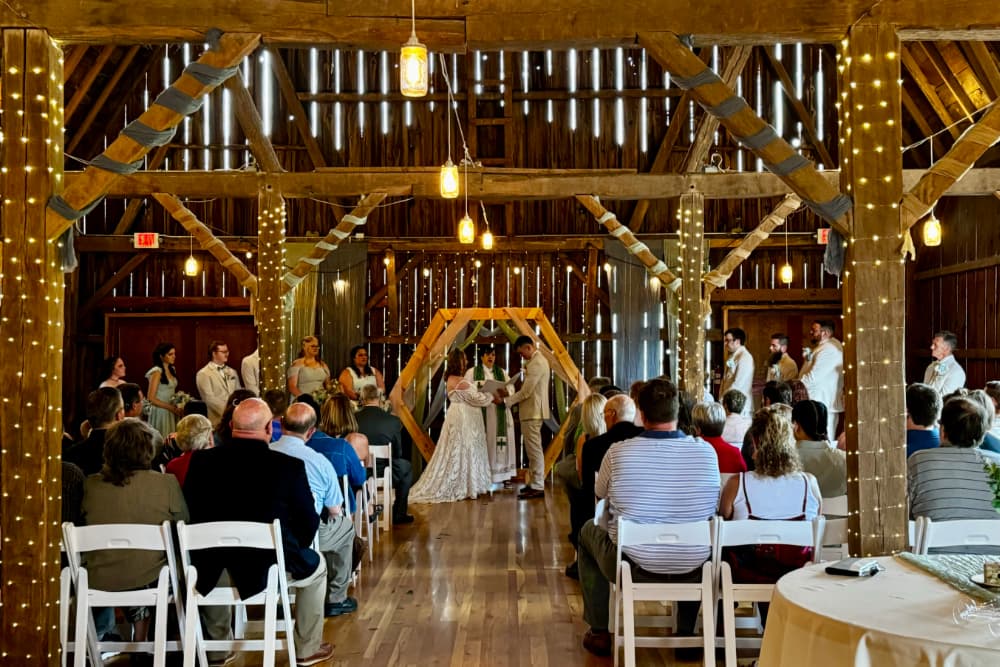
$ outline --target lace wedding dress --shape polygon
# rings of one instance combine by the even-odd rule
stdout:
[[[490,489],[492,480],[481,408],[492,404],[492,395],[478,391],[467,381],[463,380],[449,395],[450,405],[433,456],[417,483],[412,487],[409,497],[409,503],[435,503],[456,501],[486,493]]]

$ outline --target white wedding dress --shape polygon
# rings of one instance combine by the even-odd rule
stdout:
[[[434,453],[420,478],[410,491],[409,503],[434,503],[458,501],[467,498],[474,498],[489,491],[492,479],[481,408],[492,404],[493,395],[477,391],[470,382],[463,380],[449,394],[450,405]]]

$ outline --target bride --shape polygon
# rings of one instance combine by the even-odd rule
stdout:
[[[457,349],[450,353],[445,371],[448,396],[451,402],[433,456],[421,477],[410,491],[409,503],[439,503],[474,498],[490,489],[492,480],[481,408],[499,401],[494,395],[477,391],[474,384],[463,378],[467,365],[465,353]]]

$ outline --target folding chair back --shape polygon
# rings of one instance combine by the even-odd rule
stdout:
[[[918,521],[922,520],[921,543],[918,547],[918,553],[926,555],[931,548],[996,547],[1000,554],[1000,520],[958,520],[933,522],[929,517],[920,517]]]
[[[813,548],[814,557],[818,558],[822,548],[825,523],[824,516],[818,516],[811,521],[765,521],[759,520],[719,521],[718,536],[713,557],[716,575],[722,601],[725,650],[725,663],[727,667],[737,667],[736,645],[760,648],[761,637],[736,639],[736,623],[734,609],[736,601],[767,602],[771,599],[774,583],[734,583],[729,563],[722,560],[722,548],[749,545],[789,545]]]
[[[178,521],[177,528],[181,554],[186,576],[186,623],[184,627],[184,641],[189,650],[185,652],[184,667],[193,667],[196,653],[201,667],[208,667],[207,651],[263,651],[263,666],[274,667],[276,649],[286,648],[290,665],[296,663],[293,633],[294,622],[291,613],[281,534],[280,521],[276,519],[271,523],[235,522],[216,522],[193,524]],[[265,590],[243,600],[235,587],[217,586],[209,593],[203,596],[196,589],[198,575],[196,567],[191,564],[191,552],[214,548],[239,548],[271,550],[275,552],[277,562],[269,567]],[[235,606],[238,611],[235,636],[233,640],[207,640],[203,637],[198,612],[199,606]],[[264,605],[264,638],[260,640],[245,640],[245,609],[246,605]],[[282,605],[283,621],[277,622],[277,605]],[[284,639],[278,639],[278,631],[284,629]]]
[[[369,445],[369,466],[372,471],[372,476],[367,480],[374,485],[373,497],[380,500],[383,508],[381,524],[381,530],[389,530],[391,525],[390,521],[392,492],[391,451],[391,445]],[[381,477],[377,476],[377,460],[385,460],[386,464]]]
[[[623,559],[623,549],[630,546],[649,545],[702,546],[712,550],[715,540],[716,525],[714,520],[680,524],[642,524],[620,517],[618,523],[616,567],[616,580],[614,585],[612,627],[614,639],[614,663],[618,665],[618,648],[624,647],[625,667],[635,667],[635,647],[679,647],[704,646],[706,666],[714,664],[715,627],[714,622],[714,605],[715,593],[713,567],[710,559],[703,564],[701,580],[692,582],[672,582],[636,583],[633,579],[630,563]],[[636,601],[699,601],[703,608],[701,637],[649,636],[636,636],[636,624],[635,605]],[[622,614],[623,632],[619,633],[619,613]],[[642,617],[645,626],[651,626],[649,617]]]
[[[828,517],[844,517],[848,516],[848,498],[846,494],[841,496],[831,497],[822,499],[822,507],[824,515]]]
[[[94,664],[101,664],[101,652],[153,653],[155,667],[162,667],[166,661],[166,651],[182,651],[181,641],[166,641],[168,604],[174,602],[179,624],[184,623],[184,612],[178,596],[178,579],[169,521],[159,525],[137,524],[108,524],[78,527],[68,522],[63,524],[63,542],[67,554],[69,577],[60,575],[61,602],[65,599],[66,608],[60,611],[60,618],[66,621],[60,637],[68,647],[68,610],[71,582],[76,591],[76,608],[75,631],[73,646],[75,667],[83,667],[88,651]],[[155,587],[126,591],[107,591],[91,588],[84,554],[89,552],[121,549],[164,552],[167,564],[161,567]],[[150,606],[155,608],[155,623],[152,640],[143,641],[101,642],[97,636],[91,609],[97,607],[124,607]]]

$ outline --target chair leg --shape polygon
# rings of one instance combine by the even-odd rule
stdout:
[[[627,563],[622,563],[622,580],[621,582],[622,618],[624,633],[623,641],[624,645],[624,661],[625,667],[636,667],[635,644],[635,607],[633,598],[632,579]],[[615,662],[617,663],[618,655],[617,644],[615,650]]]
[[[610,605],[609,613],[611,624],[610,632],[612,641],[613,659],[614,667],[618,667],[619,657],[619,653],[618,649],[620,644],[619,627],[619,619],[620,607],[619,590],[613,583],[609,583],[610,589],[609,601]]]
[[[264,626],[264,640],[263,663],[264,667],[274,667],[275,661],[275,652],[276,648],[275,644],[277,619],[277,609],[276,600],[274,595],[269,595],[265,603]],[[285,619],[290,623],[292,619]]]
[[[66,667],[67,663],[69,626],[69,613],[71,602],[71,574],[69,568],[68,567],[61,569],[60,580],[60,598],[59,621],[60,643],[61,649],[61,667]]]
[[[91,641],[89,623],[91,613],[87,598],[89,594],[86,572],[81,569],[78,574],[77,587],[77,601],[75,630],[74,634],[76,649],[74,656],[74,667],[85,667],[87,653],[90,652],[95,665],[101,664],[100,652],[95,642]],[[96,630],[93,634],[96,639]]]
[[[715,606],[714,587],[711,575],[711,564],[706,564],[703,570],[701,605],[702,626],[705,667],[715,667]]]
[[[737,667],[737,655],[735,641],[735,618],[734,601],[732,591],[732,575],[728,563],[723,563],[721,567],[723,618],[723,625],[725,644],[725,667]]]

